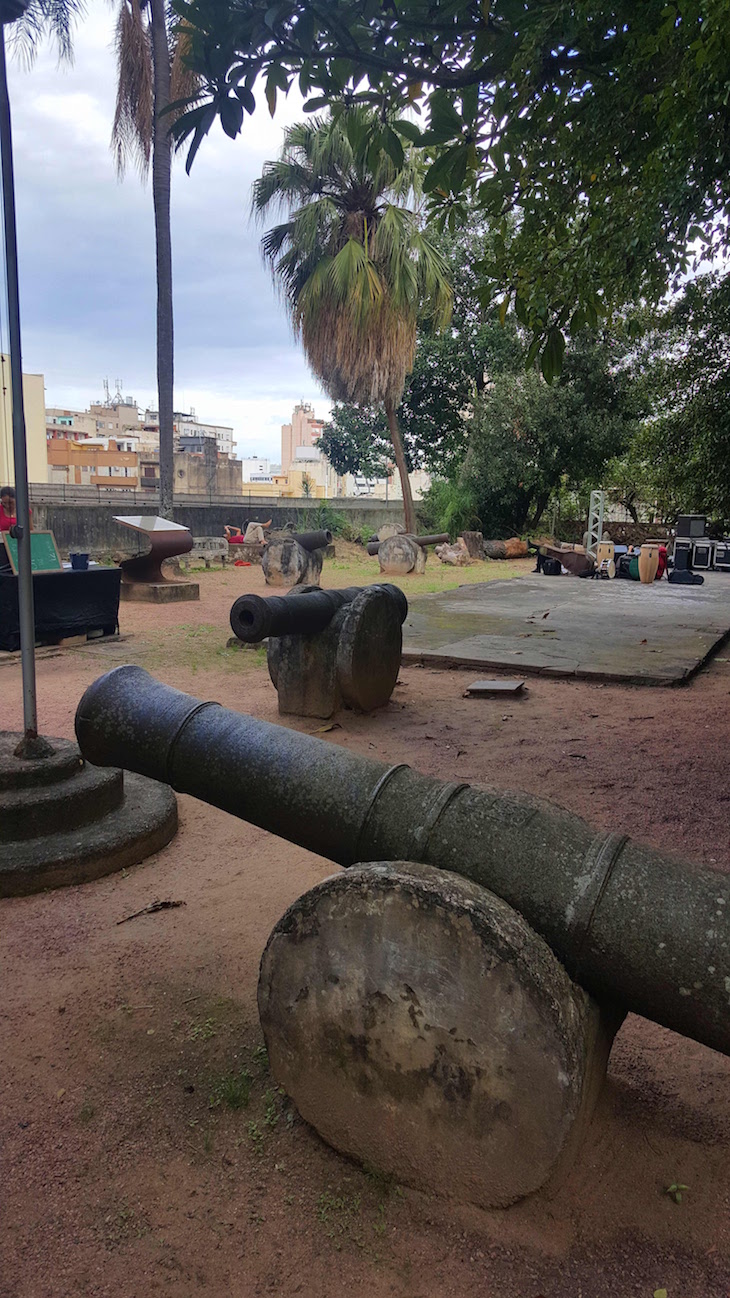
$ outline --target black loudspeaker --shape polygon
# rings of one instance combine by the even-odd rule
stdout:
[[[542,562],[542,571],[543,575],[554,576],[560,576],[562,566],[559,560],[549,557],[545,557]]]
[[[706,524],[706,516],[702,515],[687,515],[678,517],[675,530],[678,537],[695,539],[704,537]]]

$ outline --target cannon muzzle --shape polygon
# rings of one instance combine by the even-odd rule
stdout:
[[[600,999],[604,998],[730,1055],[730,877],[636,844],[622,834],[598,832],[572,813],[530,796],[439,781],[408,768],[369,760],[333,744],[201,701],[155,681],[141,668],[125,665],[105,674],[86,691],[77,709],[76,732],[83,756],[93,764],[118,766],[159,780],[341,864],[383,860],[420,862],[467,876],[507,901],[546,940],[573,978]]]
[[[296,593],[266,598],[253,594],[243,595],[235,601],[230,611],[230,625],[236,637],[246,643],[257,643],[269,637],[293,634],[315,634],[328,626],[338,609],[356,599],[365,587],[351,587],[339,590],[322,590],[318,588],[302,588]],[[388,592],[399,608],[401,624],[405,619],[408,609],[406,596],[396,585],[384,583],[375,588]]]

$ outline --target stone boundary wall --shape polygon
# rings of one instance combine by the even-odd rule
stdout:
[[[189,499],[175,503],[174,521],[188,527],[194,536],[223,536],[223,527],[227,524],[244,528],[247,522],[273,520],[273,528],[281,528],[291,521],[297,530],[315,530],[324,525],[317,509],[322,503],[335,514],[342,515],[356,531],[368,526],[374,533],[386,523],[403,521],[402,501],[387,503],[379,500],[347,498],[324,501],[304,499],[251,498],[251,504],[246,497],[190,503]],[[94,558],[110,555],[136,554],[147,547],[138,545],[130,531],[113,520],[115,515],[156,514],[159,502],[146,496],[141,500],[138,493],[121,493],[118,500],[99,500],[93,488],[85,496],[84,489],[76,488],[72,499],[53,499],[54,492],[45,492],[43,484],[31,484],[30,491],[34,528],[53,531],[62,558],[71,551],[87,552]]]

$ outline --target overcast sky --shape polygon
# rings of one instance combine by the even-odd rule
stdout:
[[[53,49],[43,50],[29,71],[11,57],[9,73],[15,156],[24,371],[45,374],[47,404],[82,409],[103,397],[103,380],[122,380],[124,394],[156,409],[154,233],[151,188],[130,171],[121,184],[116,178],[109,143],[115,95],[115,64],[111,46],[116,6],[98,5],[76,31],[74,65],[59,67]],[[259,253],[260,232],[248,221],[250,187],[266,159],[277,155],[283,124],[297,116],[297,104],[272,122],[265,108],[246,120],[242,137],[232,143],[216,125],[198,153],[190,178],[180,158],[173,167],[172,200],[176,410],[194,408],[200,420],[233,426],[239,455],[280,456],[280,425],[290,419],[293,404],[302,397],[313,402],[319,416],[329,408],[295,341]],[[5,302],[1,308],[3,350],[8,350]]]

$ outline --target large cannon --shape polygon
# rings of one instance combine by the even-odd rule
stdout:
[[[90,686],[79,704],[75,725],[82,753],[92,763],[122,767],[170,784],[348,868],[297,900],[274,928],[261,964],[259,1007],[274,1076],[310,1122],[336,1147],[414,1184],[492,1205],[508,1204],[558,1175],[577,1147],[602,1080],[613,1035],[627,1009],[730,1054],[730,878],[632,842],[623,834],[597,832],[574,814],[529,796],[443,782],[406,767],[373,761],[329,743],[206,703],[156,682],[139,667],[119,667]]]
[[[342,606],[351,603],[361,595],[364,587],[323,590],[318,587],[302,588],[290,594],[266,598],[253,594],[242,595],[233,604],[230,614],[230,624],[235,635],[245,643],[258,643],[271,636],[281,636],[289,634],[313,634],[325,629]],[[390,583],[381,583],[377,588],[386,591],[401,610],[401,623],[405,620],[408,609],[406,596],[398,587]],[[302,599],[304,593],[308,598]]]
[[[230,622],[235,635],[245,643],[257,643],[268,637],[267,660],[272,683],[278,690],[279,712],[328,718],[342,705],[366,713],[385,705],[390,699],[400,668],[402,648],[402,624],[408,612],[407,598],[399,588],[390,584],[322,591],[317,587],[297,587],[285,596],[265,598],[252,594],[239,597],[231,607]]]
[[[267,543],[262,556],[262,567],[267,585],[313,585],[318,584],[322,569],[325,550],[332,541],[332,533],[328,529],[305,533],[286,532],[272,535]]]

